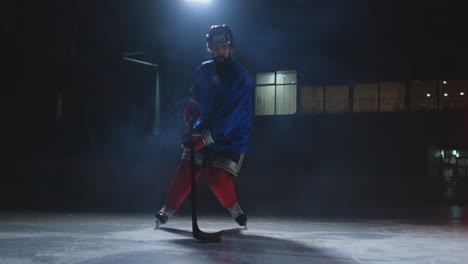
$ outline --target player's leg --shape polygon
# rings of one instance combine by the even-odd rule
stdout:
[[[182,159],[181,163],[177,167],[174,175],[169,187],[166,197],[166,204],[158,211],[156,215],[157,221],[157,225],[166,223],[168,220],[178,209],[189,193],[191,189],[191,166],[190,161],[186,159]],[[200,176],[202,171],[201,166],[197,164],[196,167],[196,179],[198,180]]]
[[[233,176],[225,170],[217,167],[210,167],[208,171],[208,183],[211,189],[223,207],[227,209],[231,215],[240,226],[246,226],[247,221],[247,217],[240,207],[237,201],[237,197],[233,181]]]

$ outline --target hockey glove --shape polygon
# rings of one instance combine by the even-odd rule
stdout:
[[[195,151],[197,151],[215,142],[213,140],[209,131],[210,130],[204,129],[201,130],[187,135],[184,138],[182,146],[185,149],[190,151],[191,149],[191,144],[193,144],[194,150]]]
[[[190,100],[186,102],[183,113],[183,119],[186,125],[188,126],[192,126],[195,122],[199,116],[198,106],[197,102]]]

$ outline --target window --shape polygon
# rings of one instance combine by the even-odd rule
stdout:
[[[349,85],[326,85],[325,112],[330,113],[349,112],[349,103],[348,99],[349,95]]]
[[[380,97],[379,110],[383,112],[394,111],[401,111],[405,110],[405,82],[380,82]]]
[[[301,100],[302,110],[304,114],[317,113],[339,113],[351,111],[350,103],[352,99],[353,106],[353,112],[387,112],[413,110],[447,110],[468,109],[468,80],[413,80],[408,82],[384,82],[362,83],[355,84],[353,88],[352,98],[351,98],[349,85],[344,84],[307,86],[301,87]]]
[[[275,115],[275,106],[274,102],[275,92],[275,72],[270,73],[261,73],[257,74],[256,82],[255,97],[255,115]]]
[[[355,84],[354,89],[353,103],[354,107],[354,112],[378,112],[378,83],[363,83],[361,84]]]
[[[297,87],[297,75],[296,71],[276,71],[278,72],[261,73],[257,73],[255,95],[255,115],[287,115],[296,113]]]
[[[309,114],[314,113],[320,113],[324,112],[324,86],[304,86],[306,87],[301,87],[301,101],[302,109],[303,113]]]
[[[436,81],[432,80],[427,80],[423,81],[419,80],[414,80],[410,82],[411,88],[411,109],[416,110],[433,110],[437,109]]]
[[[439,90],[440,106],[439,108],[444,110],[457,109],[462,109],[466,108],[467,103],[466,98],[466,89],[467,85],[466,80],[446,80],[442,81],[439,81],[439,85],[440,89]]]

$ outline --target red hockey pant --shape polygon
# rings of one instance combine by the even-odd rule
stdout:
[[[166,203],[167,207],[177,211],[184,200],[191,190],[191,161],[183,159],[177,168],[168,190],[166,197]],[[233,177],[227,172],[219,168],[213,167],[209,167],[208,172],[208,184],[215,195],[224,208],[230,208],[236,203],[237,199],[233,182]],[[202,167],[196,164],[196,180],[198,180],[202,172]]]

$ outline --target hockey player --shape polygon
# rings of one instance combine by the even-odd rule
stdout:
[[[191,189],[191,182],[190,143],[194,144],[196,168],[196,180],[200,177],[203,168],[208,168],[208,183],[211,189],[223,207],[227,209],[236,222],[241,226],[246,226],[247,218],[238,203],[232,177],[237,177],[240,168],[247,148],[247,143],[250,133],[252,113],[251,90],[251,80],[248,71],[232,57],[233,49],[233,35],[229,27],[225,25],[213,25],[206,35],[207,48],[213,59],[202,63],[196,70],[189,97],[186,102],[183,113],[183,118],[186,125],[194,128],[194,132],[185,137],[182,145],[184,149],[181,162],[177,167],[166,196],[166,203],[156,215],[157,225],[166,223],[171,216],[177,211]]]

